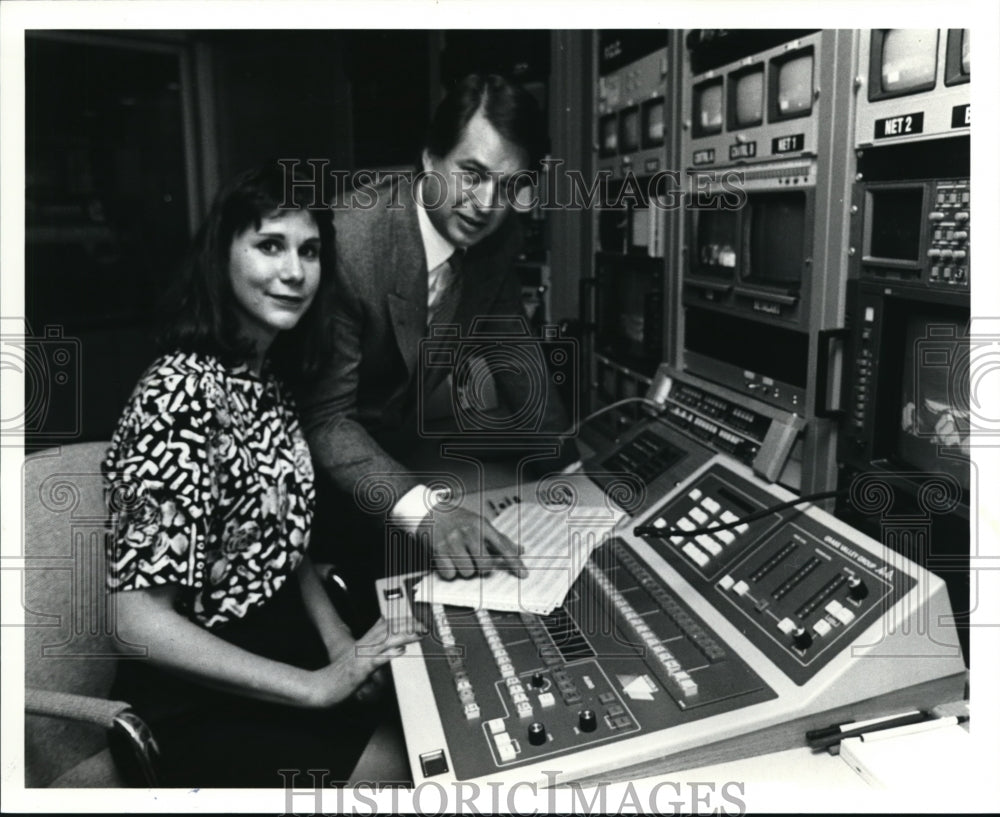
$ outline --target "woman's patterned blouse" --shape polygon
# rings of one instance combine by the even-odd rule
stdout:
[[[164,585],[179,585],[178,610],[207,628],[240,618],[272,596],[292,574],[307,548],[315,500],[313,467],[293,404],[270,372],[259,377],[246,368],[227,368],[211,355],[176,353],[159,358],[142,376],[126,407],[102,467],[110,486],[109,504],[112,515],[108,580],[111,590],[131,590]]]

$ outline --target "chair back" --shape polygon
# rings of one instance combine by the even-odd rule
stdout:
[[[106,591],[106,549],[108,517],[100,465],[109,444],[105,442],[90,442],[52,448],[26,457],[23,472],[25,584],[24,593],[26,687],[107,698],[120,654],[116,641],[113,596]],[[25,724],[25,752],[26,786],[46,786],[108,746],[104,729],[57,718],[27,716]],[[114,785],[119,781],[107,780],[103,785]]]

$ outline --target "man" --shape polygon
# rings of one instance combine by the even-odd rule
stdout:
[[[464,337],[477,317],[523,315],[520,288],[513,266],[520,241],[517,220],[509,217],[515,185],[540,158],[544,147],[540,110],[530,94],[500,77],[468,76],[443,100],[433,118],[422,155],[422,174],[378,186],[374,207],[355,207],[336,215],[337,286],[330,306],[333,350],[329,365],[316,388],[301,401],[314,460],[340,493],[339,513],[346,517],[344,498],[354,499],[373,480],[392,498],[389,519],[411,529],[429,524],[433,564],[443,578],[468,577],[495,569],[523,572],[518,547],[477,514],[451,507],[446,509],[411,470],[421,466],[412,456],[421,441],[425,394],[441,384],[420,358],[420,344],[429,334],[429,324],[458,324]],[[498,370],[493,374],[500,397],[509,406],[523,405],[529,384],[515,374]],[[555,435],[565,431],[568,422],[554,392],[543,393],[543,427]],[[331,535],[339,534],[338,551],[359,546],[343,540],[344,525],[339,520]],[[575,445],[564,443],[562,463],[575,458]],[[312,539],[321,559],[325,542]],[[382,541],[360,545],[381,548]]]

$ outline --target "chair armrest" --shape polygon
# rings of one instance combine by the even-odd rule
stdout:
[[[155,765],[159,757],[159,748],[148,724],[124,702],[56,691],[25,688],[25,710],[27,714],[71,720],[95,725],[109,730],[114,739],[120,739],[129,748],[129,759],[124,763],[134,762],[135,769],[129,769],[129,776],[140,779],[143,784],[152,787],[157,785]],[[116,760],[122,759],[115,751]]]
[[[25,712],[31,714],[89,723],[109,729],[114,728],[116,718],[123,712],[129,709],[129,705],[123,702],[76,694],[31,688],[25,688]]]

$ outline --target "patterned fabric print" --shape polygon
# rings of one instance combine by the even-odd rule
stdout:
[[[282,394],[276,379],[266,372],[263,380],[247,370],[228,369],[212,356],[177,353],[158,359],[143,376],[128,403],[103,464],[114,525],[107,582],[113,591],[173,584],[182,586],[177,608],[207,628],[239,618],[274,594],[294,571],[307,547],[315,499],[314,476],[309,452],[291,400]]]

